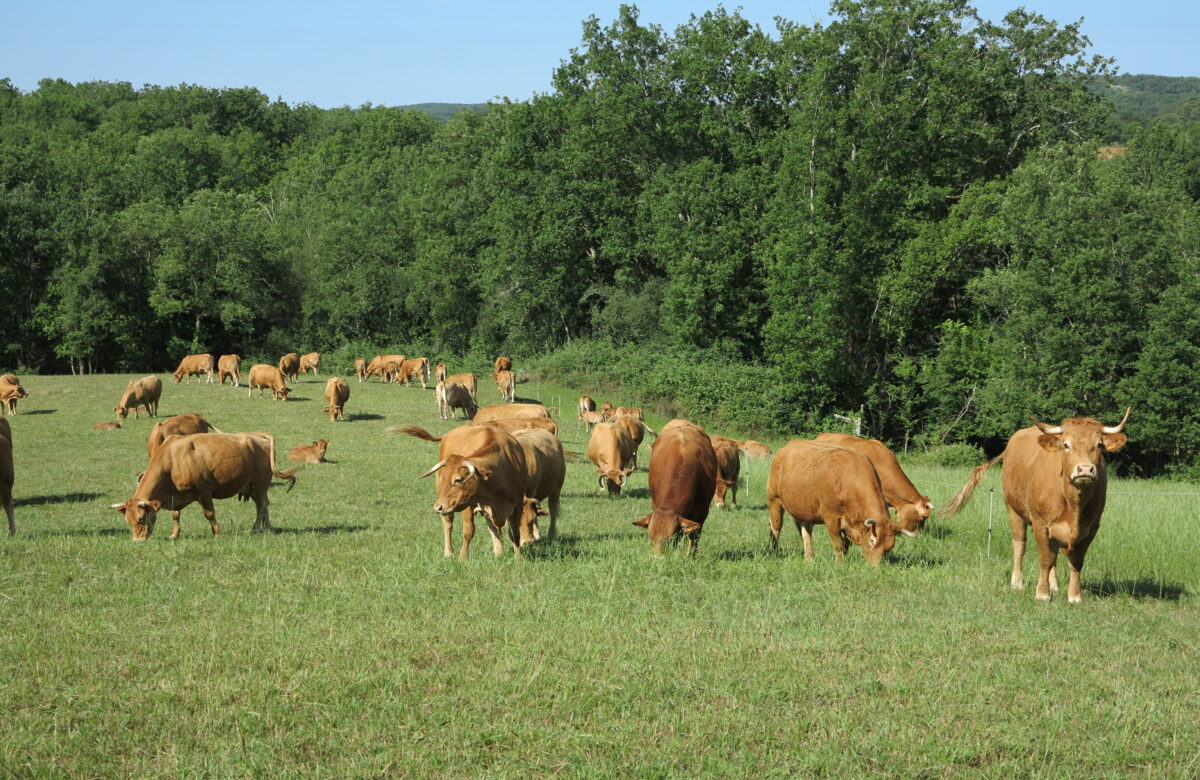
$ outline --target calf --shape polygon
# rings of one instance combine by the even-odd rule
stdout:
[[[435,368],[434,372],[436,381],[439,382],[445,381],[447,377],[447,367],[445,363],[438,363]]]
[[[602,413],[597,411],[580,411],[579,418],[585,423],[585,432],[591,431],[594,426],[605,421]]]
[[[329,413],[331,422],[344,418],[344,406],[350,395],[349,384],[340,377],[330,377],[326,384],[324,396],[327,404],[325,410]]]
[[[730,499],[730,503],[736,504],[740,464],[738,441],[714,435],[710,437],[717,460],[717,472],[715,492],[714,496],[717,508],[721,509],[725,507],[725,497],[728,492]]]
[[[158,377],[148,376],[141,379],[130,381],[114,411],[119,421],[124,421],[129,411],[133,409],[136,420],[140,415],[139,408],[145,407],[150,417],[156,417],[159,400],[162,389],[162,382]]]
[[[0,375],[0,403],[4,404],[5,414],[12,415],[16,414],[17,399],[28,398],[28,394],[21,385],[19,379],[12,373],[8,374]]]
[[[265,364],[255,364],[250,370],[248,384],[248,398],[252,395],[254,389],[259,389],[261,398],[263,389],[271,389],[272,399],[286,401],[291,388],[287,386],[283,371],[277,367]]]
[[[709,437],[698,427],[684,421],[672,421],[686,423],[667,427],[652,445],[649,475],[652,510],[650,515],[634,521],[633,525],[647,529],[654,556],[663,556],[665,541],[685,534],[688,539],[687,556],[695,552],[714,492],[717,478],[717,460]]]
[[[355,360],[354,374],[358,382],[363,383],[368,376],[367,371],[367,361],[363,358],[360,357]]]
[[[122,428],[121,423],[117,422],[108,421],[106,422],[101,422],[95,423],[92,427],[96,430],[116,430]]]
[[[230,378],[235,387],[240,387],[241,376],[240,365],[241,357],[236,354],[229,354],[220,356],[217,366],[219,383],[223,385],[226,378]]]
[[[515,375],[510,370],[496,372],[493,376],[503,400],[508,403],[513,403],[515,400]]]
[[[770,448],[763,444],[753,440],[746,440],[741,443],[739,448],[749,457],[762,458],[767,458],[771,456],[771,452]]]
[[[289,451],[288,459],[295,462],[302,462],[316,464],[327,462],[325,459],[325,454],[329,446],[330,442],[321,438],[309,445],[302,445],[294,447]]]

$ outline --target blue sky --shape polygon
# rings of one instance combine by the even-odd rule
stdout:
[[[4,32],[0,46],[0,73],[22,90],[33,90],[39,79],[129,81],[135,86],[189,83],[212,87],[256,87],[274,99],[323,107],[448,102],[477,103],[499,96],[520,100],[548,90],[552,71],[580,40],[581,20],[594,13],[607,23],[615,16],[619,2],[548,0],[343,0],[336,2],[265,0],[0,0]],[[1116,57],[1121,72],[1200,77],[1200,67],[1192,53],[1200,23],[1200,2],[1189,0],[1027,0],[975,0],[983,17],[997,19],[1020,4],[1063,23],[1084,17],[1084,29],[1096,53]],[[828,2],[746,0],[740,6],[745,17],[771,31],[777,15],[802,23],[825,20]],[[642,0],[641,21],[661,24],[668,30],[717,5],[716,0]]]

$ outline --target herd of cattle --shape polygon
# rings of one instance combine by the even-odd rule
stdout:
[[[480,408],[474,373],[450,374],[441,362],[435,368],[437,406],[443,421],[461,410],[467,422],[438,438],[413,424],[388,429],[439,444],[438,461],[420,477],[436,476],[434,511],[442,517],[445,556],[452,556],[453,517],[460,513],[463,527],[459,558],[467,558],[478,514],[486,520],[496,556],[503,554],[505,525],[514,555],[542,538],[538,518],[549,517],[547,538],[554,539],[568,457],[549,409],[539,403],[515,403],[515,377],[510,359],[501,356],[494,363],[493,378],[505,403]],[[1106,426],[1093,418],[1071,418],[1054,427],[1040,422],[1014,433],[1002,454],[973,470],[964,486],[939,512],[946,518],[963,508],[989,467],[1003,460],[1002,488],[1011,523],[1013,546],[1012,588],[1022,589],[1022,560],[1030,527],[1040,555],[1036,599],[1047,601],[1058,588],[1055,565],[1061,551],[1069,562],[1068,602],[1081,601],[1080,573],[1106,502],[1105,455],[1124,446],[1129,409],[1118,426]],[[766,491],[772,546],[777,545],[786,513],[792,517],[802,537],[805,558],[813,558],[812,526],[825,525],[837,560],[842,561],[848,542],[860,546],[867,561],[877,566],[900,536],[917,536],[934,509],[904,473],[895,456],[883,443],[847,434],[824,433],[811,440],[794,439],[773,455]],[[586,455],[595,466],[599,488],[618,496],[637,467],[637,452],[647,433],[653,438],[649,468],[650,513],[633,524],[646,529],[655,555],[663,555],[666,543],[686,538],[688,555],[695,551],[711,504],[736,503],[741,452],[752,458],[772,456],[765,444],[711,435],[687,420],[671,420],[658,433],[647,427],[640,408],[616,407],[580,397],[577,417],[590,435]],[[270,529],[267,493],[274,477],[295,485],[297,470],[277,470],[274,438],[268,433],[222,433],[197,414],[182,414],[155,424],[147,439],[148,464],[131,499],[111,506],[125,517],[135,541],[147,540],[163,507],[172,514],[172,540],[179,535],[179,511],[198,502],[215,535],[219,533],[212,500],[236,496],[256,503],[255,532]],[[249,371],[248,391],[270,389],[274,399],[287,400],[288,381],[310,371],[319,376],[321,355],[288,353],[276,365],[256,364]],[[375,375],[387,382],[428,384],[430,360],[383,355],[355,361],[355,377],[362,383]],[[172,375],[176,383],[191,375],[241,386],[240,356],[188,355]],[[130,381],[114,410],[119,422],[96,427],[118,427],[131,411],[156,417],[163,383],[155,376]],[[0,499],[14,535],[12,434],[8,420],[0,416]],[[350,384],[335,375],[325,383],[326,410],[333,421],[343,419]],[[16,413],[16,399],[29,397],[15,375],[0,375],[0,398],[8,415]],[[290,452],[293,461],[322,462],[329,441],[320,440]]]

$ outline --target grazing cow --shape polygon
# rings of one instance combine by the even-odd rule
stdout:
[[[767,497],[771,529],[771,547],[777,548],[785,511],[792,516],[803,539],[805,559],[813,559],[811,532],[813,524],[824,523],[830,537],[836,561],[843,562],[846,539],[862,547],[864,558],[872,565],[878,565],[884,556],[894,545],[897,531],[913,537],[915,533],[898,528],[891,522],[875,470],[866,456],[848,449],[795,438],[777,452],[770,465],[767,488]]]
[[[512,362],[510,358],[502,356],[496,358],[494,362],[494,373],[507,370],[511,371],[512,367]]]
[[[736,498],[740,473],[739,442],[728,438],[715,435],[710,437],[717,461],[717,474],[714,498],[718,509],[724,509],[727,491],[730,496],[730,503],[736,504]]]
[[[769,447],[759,442],[752,440],[745,440],[740,444],[740,448],[748,457],[763,458],[767,458],[771,456],[771,451]]]
[[[435,393],[440,417],[444,420],[452,418],[456,409],[461,409],[467,419],[471,419],[478,410],[478,406],[468,389],[463,385],[447,380],[442,380],[435,386]]]
[[[495,420],[537,417],[550,418],[550,413],[544,405],[536,403],[523,403],[521,404],[497,404],[480,408],[473,419],[476,424]]]
[[[1066,597],[1069,603],[1081,602],[1080,578],[1086,554],[1097,532],[1106,501],[1107,478],[1105,453],[1117,451],[1127,443],[1127,436],[1122,432],[1129,417],[1129,408],[1117,426],[1106,426],[1096,419],[1083,417],[1064,420],[1058,426],[1049,426],[1034,419],[1035,426],[1016,431],[999,456],[975,468],[963,488],[941,509],[949,518],[963,507],[989,467],[1004,459],[1001,481],[1012,530],[1013,562],[1010,584],[1013,589],[1023,589],[1022,567],[1027,530],[1031,526],[1038,549],[1040,566],[1035,598],[1047,602],[1058,589],[1055,565],[1059,551],[1064,552],[1071,567]]]
[[[355,359],[354,374],[358,382],[362,383],[367,379],[367,361],[363,358],[360,357]]]
[[[664,427],[664,431],[652,445],[649,472],[649,483],[652,509],[651,514],[633,522],[635,526],[647,528],[654,556],[663,556],[665,542],[682,534],[688,537],[687,555],[692,555],[697,547],[703,525],[707,517],[717,481],[717,460],[710,440],[701,428],[686,422],[677,420],[671,422],[684,424]]]
[[[598,410],[604,421],[610,420],[614,415],[614,408],[609,401],[605,401],[600,406]]]
[[[197,376],[198,380],[200,375],[207,375],[207,383],[214,383],[214,357],[210,354],[193,354],[184,357],[177,368],[172,374],[173,381],[178,384],[184,377]]]
[[[192,413],[173,416],[157,423],[153,426],[147,437],[147,448],[148,458],[152,461],[155,453],[169,435],[187,435],[212,432],[222,433],[200,415]]]
[[[150,417],[156,417],[158,405],[162,390],[162,382],[158,377],[148,376],[141,379],[130,381],[125,390],[118,404],[114,409],[118,420],[124,422],[130,409],[134,411],[136,420],[140,415],[139,408],[145,407]]]
[[[321,355],[317,352],[311,352],[305,354],[300,357],[300,372],[307,374],[310,369],[314,376],[319,376],[319,368],[321,360]]]
[[[279,359],[278,368],[286,380],[295,381],[297,380],[300,367],[300,357],[298,353],[291,352],[284,355]]]
[[[445,557],[453,556],[451,537],[454,513],[462,513],[463,537],[459,558],[466,561],[474,532],[474,515],[477,508],[483,511],[493,539],[493,552],[496,557],[503,553],[502,526],[508,522],[510,540],[516,557],[521,557],[520,544],[532,540],[531,529],[522,530],[520,523],[528,478],[524,449],[515,437],[495,427],[470,425],[457,427],[438,439],[417,426],[402,426],[394,430],[428,441],[440,442],[439,461],[419,478],[437,473],[437,497],[433,510],[442,516]]]
[[[510,371],[505,370],[497,372],[493,376],[503,400],[508,403],[513,403],[515,400],[515,375]]]
[[[638,450],[644,438],[644,434],[648,431],[653,435],[657,436],[643,421],[630,415],[619,415],[614,418],[614,424],[621,428],[629,435],[633,442],[633,450],[631,459],[627,465],[632,469],[636,470],[638,454]]]
[[[407,385],[411,385],[413,379],[419,378],[423,389],[427,389],[427,383],[430,373],[429,360],[425,357],[402,360],[394,379],[398,383],[402,382]]]
[[[256,364],[250,368],[248,384],[248,397],[250,397],[254,389],[259,389],[261,398],[263,389],[270,389],[273,399],[286,401],[291,388],[287,387],[284,372],[277,367],[265,364]]]
[[[236,354],[229,354],[220,356],[217,366],[219,383],[223,385],[226,378],[230,378],[235,387],[240,387],[241,375],[240,365],[241,357]]]
[[[448,374],[446,363],[438,363],[435,367],[434,372],[435,378],[438,383],[446,380]]]
[[[327,380],[324,396],[327,404],[325,410],[329,413],[331,421],[336,421],[344,418],[344,406],[350,395],[349,385],[343,378],[334,376]]]
[[[4,406],[6,415],[16,415],[16,404],[18,399],[27,398],[28,394],[21,385],[19,379],[13,374],[0,375],[0,402]]]
[[[106,422],[101,422],[95,423],[92,427],[96,430],[116,430],[122,428],[121,423],[117,422],[108,421]]]
[[[466,388],[470,394],[473,401],[478,405],[477,380],[473,373],[462,373],[448,376],[443,381],[459,384]]]
[[[264,433],[204,433],[168,438],[157,450],[131,499],[110,506],[125,516],[135,542],[145,541],[152,533],[158,512],[165,507],[172,515],[172,540],[179,536],[179,511],[193,502],[198,502],[210,525],[213,535],[220,535],[212,500],[236,496],[256,503],[256,518],[252,532],[270,530],[267,493],[273,477],[289,481],[289,489],[294,486],[296,469],[282,473],[275,468],[274,437]]]
[[[383,355],[377,355],[371,359],[365,368],[364,375],[364,381],[374,375],[379,375],[382,379],[383,371]]]
[[[605,421],[601,412],[595,411],[580,411],[579,418],[585,423],[585,432],[590,431],[596,425]]]
[[[632,439],[624,429],[613,423],[599,423],[593,428],[588,446],[588,457],[596,466],[599,486],[606,489],[611,497],[621,494],[625,480],[634,469],[627,465],[633,459],[636,449]]]
[[[550,523],[547,538],[554,539],[556,532],[561,491],[566,472],[565,452],[557,436],[547,430],[525,429],[511,432],[523,449],[525,457],[527,480],[525,497],[539,502],[545,499],[548,503]],[[541,536],[537,526],[539,504],[533,507],[532,517],[527,511],[522,511],[519,524],[522,547]]]
[[[376,366],[373,372],[370,364],[368,367],[368,377],[373,373],[378,373],[384,382],[391,382],[396,380],[399,374],[401,367],[406,359],[405,355],[399,354],[381,355],[371,362]]]
[[[843,447],[859,452],[870,460],[879,477],[885,501],[895,512],[897,524],[909,531],[920,532],[932,511],[932,505],[929,498],[920,494],[901,468],[893,452],[879,441],[842,433],[822,433],[816,437],[815,441]]]
[[[12,493],[15,472],[13,458],[12,435],[9,423],[4,417],[0,417],[0,504],[2,504],[7,517],[9,537],[15,535],[14,504]]]
[[[320,439],[309,445],[300,445],[292,448],[289,452],[288,459],[292,461],[317,464],[326,462],[325,457],[326,452],[330,443],[328,440]]]

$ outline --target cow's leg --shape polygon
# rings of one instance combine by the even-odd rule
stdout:
[[[219,529],[215,514],[215,508],[211,496],[199,496],[197,500],[205,517],[208,519],[213,536],[219,536]]]
[[[1026,522],[1012,508],[1008,508],[1012,537],[1013,561],[1010,582],[1010,588],[1018,590],[1023,590],[1022,567],[1023,559],[1026,548]]]
[[[508,528],[510,541],[512,545],[515,558],[522,559],[523,555],[520,544],[520,530],[519,532],[520,519],[523,509],[523,503],[517,503],[508,514]]]
[[[1080,539],[1066,554],[1070,567],[1070,572],[1067,590],[1067,603],[1078,603],[1082,602],[1081,575],[1086,554],[1091,542],[1094,538],[1098,526],[1094,526],[1090,534]]]
[[[784,510],[781,502],[777,497],[768,499],[769,520],[770,526],[770,547],[772,550],[777,549],[783,522],[783,514]]]
[[[5,496],[4,505],[4,509],[7,517],[8,527],[8,534],[10,537],[15,535],[14,504],[11,495]]]
[[[474,507],[472,506],[462,511],[463,532],[462,533],[463,540],[459,555],[459,560],[467,560],[469,553],[469,547],[475,532],[474,511]]]
[[[444,557],[452,557],[453,553],[451,540],[451,536],[453,524],[453,513],[441,514],[444,540]]]
[[[845,546],[841,528],[841,524],[842,518],[837,518],[832,521],[827,521],[825,524],[830,537],[836,562],[840,563],[844,561]]]
[[[503,529],[496,519],[497,513],[502,519],[506,517],[506,513],[498,512],[495,507],[488,507],[483,510],[492,539],[494,557],[500,557],[503,553]]]
[[[802,539],[804,553],[804,557],[808,560],[815,560],[813,547],[812,534],[813,524],[796,519],[795,522]]]
[[[171,510],[172,526],[172,532],[169,538],[173,540],[178,538],[180,531],[180,510]]]
[[[1057,546],[1052,544],[1048,527],[1039,528],[1034,527],[1034,538],[1038,548],[1039,560],[1039,574],[1034,597],[1039,601],[1049,601],[1051,597],[1050,584],[1050,577],[1057,561]]]
[[[267,481],[260,486],[255,486],[254,496],[253,496],[256,509],[256,518],[255,523],[252,529],[252,533],[258,533],[273,530],[269,518],[269,507],[268,492],[270,484],[269,475]]]
[[[700,534],[700,529],[692,533],[687,534],[688,544],[686,551],[686,556],[691,558],[698,549]]]
[[[550,516],[550,523],[548,531],[548,537],[551,541],[555,538],[557,530],[557,520],[559,512],[560,494],[554,493],[549,496],[548,500]]]

